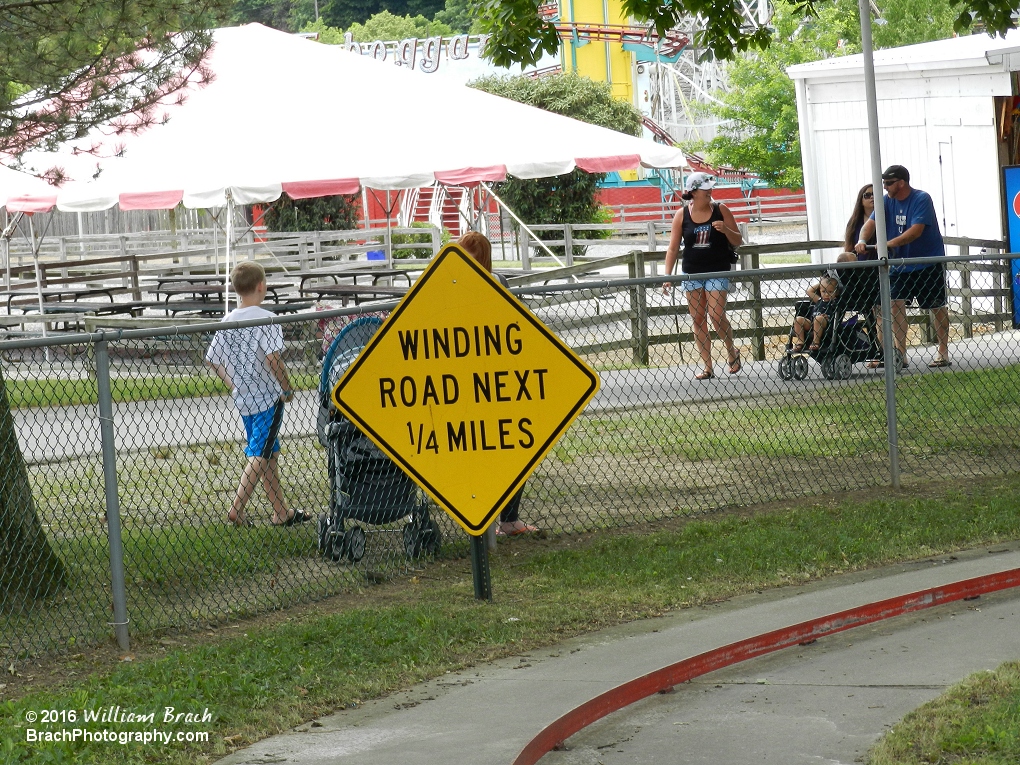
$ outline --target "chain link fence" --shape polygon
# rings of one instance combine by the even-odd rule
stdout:
[[[814,310],[806,294],[827,275],[821,265],[752,269],[696,277],[725,279],[700,292],[688,277],[644,277],[646,253],[634,252],[629,267],[636,278],[534,285],[515,290],[528,307],[601,373],[602,389],[526,484],[520,517],[554,534],[631,525],[790,498],[873,487],[1011,473],[1020,468],[1020,338],[1014,330],[1010,260],[986,255],[940,260],[947,315],[911,306],[896,314],[897,275],[878,262],[840,264],[829,312]],[[6,661],[108,638],[196,627],[351,591],[430,565],[435,558],[467,555],[469,538],[416,492],[407,496],[406,512],[348,523],[362,530],[360,556],[324,555],[316,522],[276,529],[265,494],[257,490],[248,512],[252,528],[229,526],[226,515],[245,464],[244,429],[223,383],[202,363],[216,324],[10,340],[0,344],[4,392],[0,415],[2,519],[0,523],[0,653]],[[277,319],[286,337],[284,356],[297,395],[287,408],[280,435],[282,488],[289,505],[317,517],[331,506],[330,458],[317,425],[324,349],[340,327],[365,313],[345,309]],[[937,365],[939,333],[945,330],[947,366]],[[423,511],[436,536],[420,534]],[[828,327],[815,334],[818,313],[826,314]],[[921,295],[921,304],[935,306],[940,297]],[[906,353],[892,350],[899,336]],[[793,329],[804,325],[803,345]]]

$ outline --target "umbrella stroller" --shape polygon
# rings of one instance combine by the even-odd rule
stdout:
[[[385,525],[408,519],[402,530],[404,550],[411,558],[437,553],[441,545],[441,535],[437,523],[429,517],[427,498],[410,478],[364,434],[335,408],[331,395],[335,385],[382,323],[378,317],[362,317],[343,328],[331,344],[324,358],[319,390],[318,438],[327,451],[329,482],[329,510],[318,518],[318,544],[321,554],[336,561],[358,562],[365,554],[367,533],[364,526],[349,523],[355,521],[365,525]],[[395,528],[374,530],[393,533]]]

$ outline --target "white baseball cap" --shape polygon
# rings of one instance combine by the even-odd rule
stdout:
[[[713,189],[716,183],[716,177],[707,173],[701,172],[695,172],[688,175],[685,184],[685,192],[692,192],[700,189],[705,190]]]

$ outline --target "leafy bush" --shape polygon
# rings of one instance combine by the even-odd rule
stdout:
[[[535,78],[526,76],[508,77],[490,76],[473,81],[470,85],[486,92],[631,135],[641,135],[642,114],[629,103],[615,98],[608,84],[568,73]],[[527,180],[512,178],[493,186],[496,192],[527,224],[603,223],[597,198],[599,184],[604,178],[604,174],[591,174],[576,169],[563,176]],[[562,234],[558,231],[537,232],[543,240],[562,239]],[[575,247],[575,254],[583,254],[585,247]],[[563,253],[564,247],[557,247],[553,252]]]
[[[391,240],[393,245],[417,243],[425,243],[427,246],[421,248],[393,249],[393,258],[398,259],[430,259],[433,255],[431,244],[432,239],[431,234],[393,234]],[[410,224],[410,228],[421,228],[430,229],[434,228],[430,223],[422,221],[414,221]],[[444,228],[441,233],[441,245],[444,245],[450,241],[451,236],[448,230]]]
[[[268,230],[275,231],[353,230],[357,228],[360,215],[360,199],[358,195],[339,195],[298,200],[283,195],[263,214],[263,220]]]

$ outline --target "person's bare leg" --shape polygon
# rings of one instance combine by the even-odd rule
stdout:
[[[948,307],[942,307],[931,310],[938,346],[938,357],[947,361],[949,357],[948,350],[949,331],[950,327]]]
[[[706,291],[702,289],[688,291],[688,305],[692,320],[696,346],[703,363],[705,372],[711,373],[713,369],[713,364],[711,352],[711,343],[708,325]]]
[[[229,521],[238,524],[245,522],[245,509],[267,467],[267,461],[260,457],[251,457],[243,469],[228,516]]]
[[[882,341],[882,336],[883,318],[880,306],[873,306],[873,313],[875,320],[876,341],[876,345],[881,351]]]
[[[810,324],[808,318],[801,316],[797,316],[794,321],[793,332],[794,330],[795,341],[793,347],[794,352],[802,349],[806,339],[806,334]]]
[[[263,486],[267,496],[273,508],[273,514],[272,523],[279,525],[289,520],[289,511],[285,502],[279,476],[278,452],[268,460],[268,464],[263,476]]]
[[[738,354],[734,345],[732,328],[726,312],[726,305],[728,294],[725,290],[707,292],[708,311],[715,329],[726,349],[728,362],[731,366],[738,360]]]
[[[828,317],[824,314],[820,314],[814,318],[813,329],[813,337],[812,348],[813,350],[818,348],[825,331],[828,325]]]
[[[891,305],[891,309],[893,325],[894,345],[901,353],[903,362],[906,362],[907,321],[905,303],[903,300],[894,300]]]

